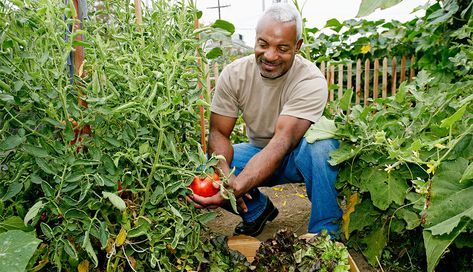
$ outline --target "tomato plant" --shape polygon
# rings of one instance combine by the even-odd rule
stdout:
[[[196,39],[194,21],[199,14],[191,2],[157,0],[152,2],[153,9],[144,9],[143,23],[138,30],[133,15],[133,6],[114,0],[97,9],[89,2],[89,19],[83,21],[83,29],[69,31],[75,12],[72,1],[63,6],[54,0],[0,2],[0,178],[0,232],[15,230],[29,231],[42,241],[26,267],[28,271],[74,270],[127,271],[176,271],[205,269],[218,262],[225,262],[224,256],[209,260],[213,245],[203,238],[204,223],[216,215],[197,210],[185,201],[188,180],[195,175],[195,169],[207,160],[199,147],[198,107],[201,91],[197,86],[198,70],[195,52],[201,41]],[[86,53],[82,73],[71,78],[66,58],[75,46],[83,46]],[[88,106],[78,105],[77,99],[78,92]],[[120,185],[124,194],[116,191]],[[81,35],[82,41],[74,40]]]
[[[219,175],[216,172],[212,175],[208,174],[204,177],[200,176],[195,176],[192,182],[189,187],[194,193],[201,196],[208,197],[212,196],[218,193],[220,190],[219,188],[215,187],[215,183],[220,184],[221,184]]]

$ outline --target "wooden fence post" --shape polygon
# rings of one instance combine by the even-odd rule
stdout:
[[[368,104],[369,95],[370,89],[369,91],[370,83],[370,60],[368,59],[366,59],[365,64],[365,72],[364,77],[365,75],[364,86],[364,106],[367,106]]]
[[[329,90],[329,96],[330,101],[334,101],[334,90],[330,87],[334,85],[335,79],[335,69],[334,65],[331,65],[330,68],[329,72],[330,72]]]
[[[414,64],[415,58],[413,54],[410,59],[410,71],[409,80],[412,80],[415,76]]]
[[[406,73],[406,56],[402,56],[401,61],[400,79],[400,83],[404,82],[406,79],[405,75]]]
[[[387,96],[387,89],[388,67],[388,60],[385,56],[383,59],[383,69],[382,82],[383,80],[382,87],[382,98],[386,98]]]
[[[338,67],[338,99],[340,99],[343,95],[343,88],[344,74],[343,72],[344,66],[343,64],[339,64]]]
[[[355,104],[358,105],[360,104],[361,88],[361,74],[362,70],[361,65],[361,59],[359,59],[357,60],[356,69],[356,80],[355,85],[356,83],[355,90],[356,97],[355,100]]]
[[[378,78],[379,68],[379,61],[380,60],[376,59],[374,61],[374,65],[373,82],[373,99],[377,99],[378,97],[378,91],[379,85],[378,87],[379,82]]]
[[[394,56],[392,59],[392,78],[391,83],[392,81],[391,90],[391,94],[393,97],[396,93],[397,79],[397,58]]]
[[[347,65],[347,89],[351,89],[352,87],[352,62],[350,61]]]

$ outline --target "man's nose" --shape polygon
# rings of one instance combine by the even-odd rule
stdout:
[[[277,60],[278,56],[277,49],[272,47],[271,47],[267,49],[264,54],[265,59],[270,62],[273,61]]]

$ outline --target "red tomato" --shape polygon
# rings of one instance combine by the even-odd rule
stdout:
[[[220,183],[220,180],[218,174],[214,173],[213,176],[207,175],[204,179],[200,176],[198,176],[194,177],[193,181],[189,187],[194,193],[195,194],[205,197],[209,197],[214,195],[218,193],[220,191],[219,188],[215,188],[213,184],[214,181]]]

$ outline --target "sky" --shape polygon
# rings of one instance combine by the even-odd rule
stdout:
[[[234,24],[236,29],[235,32],[243,35],[243,39],[246,44],[253,47],[255,34],[255,27],[257,20],[263,11],[263,7],[268,8],[273,0],[196,0],[197,8],[204,13],[200,23],[210,24],[219,18],[218,9],[210,7],[216,7],[219,1],[221,6],[229,6],[220,9],[220,13],[221,19],[226,20]],[[297,0],[300,6],[304,5],[302,12],[302,16],[308,20],[306,27],[313,28],[311,27],[323,28],[327,20],[335,18],[341,22],[345,20],[352,19],[356,17],[361,0]],[[411,13],[416,7],[427,4],[429,0],[404,0],[399,4],[388,9],[384,10],[379,10],[363,19],[372,20],[384,19],[389,20],[393,19],[403,22],[423,15],[425,11],[419,11],[413,14]],[[430,0],[431,4],[435,0]]]

